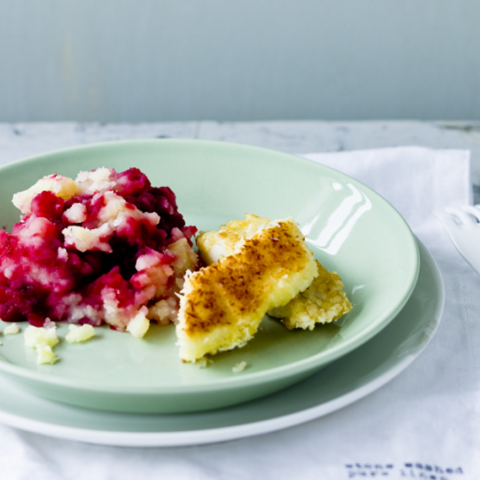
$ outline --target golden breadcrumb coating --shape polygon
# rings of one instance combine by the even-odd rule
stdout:
[[[230,221],[226,225],[222,225],[218,231],[200,232],[196,239],[196,243],[198,248],[200,257],[208,265],[215,263],[227,256],[238,252],[247,239],[251,238],[257,233],[272,222],[267,218],[262,218],[252,214],[246,214],[246,218],[238,220]]]
[[[343,289],[343,284],[336,272],[329,272],[317,261],[319,274],[307,290],[298,294],[288,305],[270,310],[268,314],[281,319],[285,326],[290,329],[299,328],[312,330],[317,323],[331,323],[350,311],[352,307]],[[202,232],[197,239],[197,243],[202,260],[208,264],[214,263],[221,259],[238,252],[247,238],[251,238],[259,230],[269,223],[269,219],[246,213],[246,219],[232,221],[221,227],[218,232]]]
[[[238,252],[225,256],[219,261],[192,274],[186,279],[180,303],[179,321],[176,328],[181,360],[195,362],[207,354],[212,354],[243,346],[252,338],[267,311],[285,305],[299,293],[307,288],[318,274],[316,262],[311,251],[307,248],[302,234],[292,219],[287,219],[269,223],[267,218],[263,225],[259,225],[252,237],[240,241],[241,245]],[[228,227],[223,227],[224,231],[228,232]]]
[[[333,322],[351,310],[352,306],[343,289],[343,284],[340,278],[336,272],[328,272],[317,260],[317,265],[319,274],[308,288],[299,294],[285,306],[273,309],[267,313],[271,316],[282,319],[282,323],[289,329],[299,328],[313,330],[317,323],[323,324]]]

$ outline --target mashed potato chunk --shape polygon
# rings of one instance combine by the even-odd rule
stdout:
[[[69,333],[64,338],[70,343],[77,343],[86,341],[95,336],[95,331],[92,325],[86,324],[80,326],[72,324],[69,327]]]

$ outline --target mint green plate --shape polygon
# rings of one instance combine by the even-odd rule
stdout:
[[[3,337],[0,352],[0,372],[31,392],[57,401],[104,410],[132,412],[186,412],[213,409],[247,401],[279,390],[300,381],[368,341],[387,325],[405,305],[416,284],[419,268],[418,247],[409,227],[394,208],[369,188],[345,175],[312,162],[278,152],[233,144],[183,140],[156,140],[107,143],[55,152],[6,166],[0,170],[0,223],[10,229],[19,214],[10,203],[13,193],[27,188],[42,176],[53,173],[75,177],[79,170],[89,170],[103,166],[124,170],[134,165],[145,172],[155,186],[169,185],[176,192],[179,208],[188,222],[203,230],[214,229],[229,220],[243,217],[246,212],[277,219],[291,216],[297,220],[318,260],[328,269],[338,271],[345,284],[345,289],[354,306],[352,311],[334,325],[317,327],[313,332],[289,331],[275,320],[265,317],[255,339],[243,348],[215,356],[208,369],[181,363],[178,357],[173,326],[152,328],[143,340],[103,328],[98,329],[97,337],[88,343],[71,345],[63,341],[55,350],[62,360],[54,365],[36,365],[34,352],[23,346],[23,335]],[[242,373],[233,373],[232,368],[241,361],[247,362],[247,367]],[[59,328],[59,335],[64,336],[66,329],[65,324]]]
[[[271,432],[290,427],[324,416],[353,403],[378,389],[394,378],[409,366],[425,348],[434,335],[442,315],[444,303],[444,288],[440,272],[433,258],[426,248],[420,242],[421,267],[418,281],[414,291],[405,306],[392,322],[370,341],[305,380],[274,394],[238,405],[212,411],[177,414],[141,414],[100,411],[59,404],[29,393],[5,378],[0,377],[0,421],[8,425],[29,431],[60,438],[98,444],[137,447],[179,446],[203,444],[236,439]]]

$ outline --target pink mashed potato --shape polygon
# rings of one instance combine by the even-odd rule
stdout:
[[[184,276],[187,270],[194,270],[199,262],[192,248],[192,238],[198,229],[186,225],[182,215],[178,212],[175,195],[169,187],[153,188],[147,177],[135,167],[119,174],[113,169],[102,168],[89,172],[81,172],[75,180],[58,175],[45,176],[29,189],[14,196],[13,202],[22,212],[21,221],[14,226],[11,234],[0,230],[0,319],[7,322],[27,321],[34,326],[43,326],[46,320],[98,326],[107,322],[113,329],[124,331],[133,319],[153,320],[165,324],[175,320],[178,309],[177,293],[182,289]]]

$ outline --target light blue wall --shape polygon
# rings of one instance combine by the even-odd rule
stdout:
[[[0,0],[0,121],[79,120],[119,121],[232,120],[305,119],[480,119],[480,2],[476,0]]]

